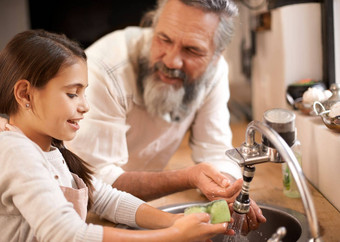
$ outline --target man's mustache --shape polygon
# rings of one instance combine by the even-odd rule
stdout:
[[[153,71],[160,71],[166,75],[167,77],[172,78],[177,78],[182,79],[185,83],[187,80],[187,76],[184,71],[183,71],[179,69],[173,69],[166,67],[166,65],[165,64],[161,62],[157,62],[154,66]]]

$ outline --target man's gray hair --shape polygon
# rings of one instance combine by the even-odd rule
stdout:
[[[233,1],[229,0],[178,0],[186,5],[201,9],[207,12],[212,12],[218,15],[220,20],[217,30],[215,34],[214,41],[216,49],[215,50],[215,55],[219,55],[225,48],[231,40],[234,32],[234,19],[238,14],[238,7]],[[154,27],[157,23],[160,15],[165,5],[169,0],[158,0],[157,5],[155,10],[152,10],[146,13],[142,19],[141,26],[152,26]]]

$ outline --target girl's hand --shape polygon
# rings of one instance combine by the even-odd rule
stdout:
[[[194,214],[190,214],[176,220],[171,228],[174,232],[177,239],[176,241],[210,241],[209,239],[213,237],[218,234],[222,234],[233,235],[235,231],[227,229],[228,223],[212,224],[209,223],[210,215],[206,213],[196,213]]]

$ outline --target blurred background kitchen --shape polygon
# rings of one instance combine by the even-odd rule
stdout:
[[[229,104],[232,114],[232,122],[256,119],[261,119],[263,112],[269,108],[278,107],[286,107],[285,93],[287,85],[302,79],[310,78],[324,81],[327,87],[332,83],[336,82],[336,71],[340,74],[340,23],[339,19],[340,5],[340,0],[324,1],[318,0],[238,0],[240,13],[236,26],[236,34],[225,54],[230,66],[230,77],[231,99]],[[0,50],[18,32],[31,28],[41,28],[51,31],[65,33],[68,37],[78,40],[85,48],[105,34],[130,25],[138,25],[143,13],[153,7],[157,0],[133,0],[125,1],[103,0],[98,1],[90,0],[53,0],[49,1],[37,0],[0,0]]]
[[[288,85],[303,79],[309,79],[322,81],[328,89],[332,83],[340,83],[340,0],[237,0],[240,12],[236,25],[236,31],[235,36],[224,54],[230,66],[230,81],[231,97],[228,105],[231,112],[231,125],[235,137],[233,143],[238,146],[244,139],[244,133],[247,123],[252,120],[262,120],[262,116],[265,111],[272,108],[284,108],[291,109],[286,100],[286,92]],[[85,48],[105,34],[117,29],[123,28],[129,25],[138,25],[143,13],[153,7],[157,0],[131,0],[125,1],[103,0],[0,0],[0,50],[17,33],[30,28],[42,28],[49,31],[65,33],[69,37],[80,42]],[[340,148],[340,134],[328,129],[323,124],[320,118],[302,114],[299,110],[295,110],[298,136],[302,144],[303,170],[309,180],[338,211],[340,210],[340,178],[339,174],[340,168],[339,152]]]

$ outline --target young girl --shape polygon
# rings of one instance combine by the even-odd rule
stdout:
[[[88,165],[78,157],[64,147],[63,140],[72,140],[80,126],[79,122],[89,109],[85,96],[85,90],[87,86],[87,69],[85,52],[75,43],[63,36],[40,30],[30,30],[16,35],[0,53],[0,112],[9,116],[9,124],[17,130],[0,132],[0,232],[2,241],[177,241],[204,241],[218,233],[232,233],[225,223],[213,225],[208,223],[209,215],[203,213],[186,216],[182,214],[172,214],[153,208],[134,196],[115,189],[95,179],[92,174]],[[139,231],[127,230],[90,224],[85,224],[87,209],[115,223],[123,223],[133,227],[142,227],[155,230]]]

